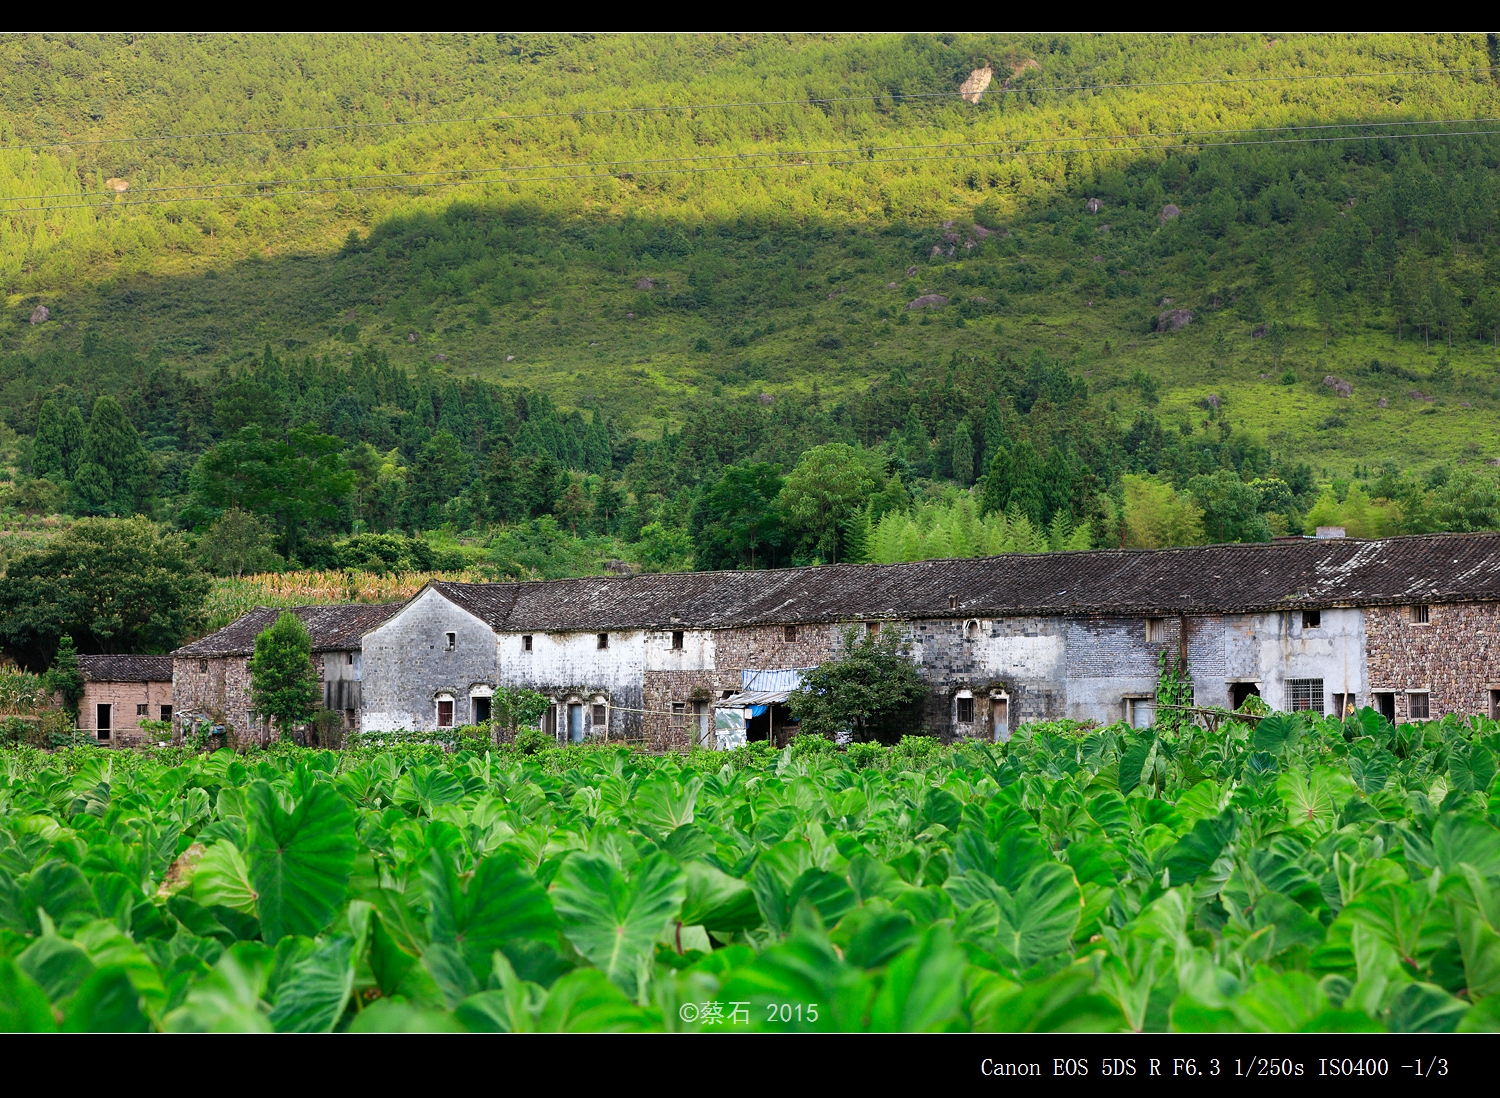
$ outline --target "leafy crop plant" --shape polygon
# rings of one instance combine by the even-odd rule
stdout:
[[[14,748],[0,755],[0,1029],[98,1031],[729,1031],[740,1030],[1450,1031],[1500,1028],[1500,724],[1480,719],[1391,724],[1369,709],[1340,720],[1296,713],[1147,731],[1060,723],[1024,726],[1008,744],[943,746],[926,737],[840,749],[805,736],[778,753],[759,743],[731,753],[649,756],[618,746],[446,751],[409,733],[397,746],[330,752],[283,746],[257,754]]]

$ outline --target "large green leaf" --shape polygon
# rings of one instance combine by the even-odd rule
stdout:
[[[482,860],[465,887],[448,853],[434,850],[421,870],[429,909],[427,925],[431,941],[456,949],[481,984],[491,970],[494,951],[514,940],[554,941],[558,921],[545,891],[514,854],[503,850]]]
[[[1457,874],[1461,864],[1471,865],[1484,877],[1490,879],[1500,878],[1500,831],[1487,821],[1478,817],[1449,812],[1442,815],[1434,826],[1432,837],[1434,856],[1445,874]]]
[[[249,880],[249,871],[239,850],[233,842],[221,840],[210,847],[199,862],[192,882],[193,898],[206,907],[221,906],[247,914],[255,914],[257,895]]]
[[[17,960],[19,967],[40,987],[52,1003],[62,1003],[72,996],[95,970],[95,965],[86,952],[70,941],[54,934],[41,937],[21,953]]]
[[[314,935],[324,928],[343,902],[357,847],[352,810],[331,785],[313,783],[290,814],[282,809],[270,785],[258,780],[247,789],[249,882],[258,895],[257,906],[265,940],[272,943],[289,934]]]
[[[882,986],[871,1007],[869,1029],[878,1032],[933,1032],[958,1028],[963,1004],[963,976],[967,959],[954,943],[952,933],[946,925],[939,924],[928,929],[919,940],[889,963]]]
[[[8,1033],[25,1032],[54,1032],[58,1027],[45,992],[10,958],[0,956],[0,1032]]]
[[[259,942],[241,942],[225,951],[212,972],[191,987],[183,1004],[163,1018],[163,1029],[175,1032],[269,1032],[271,1028],[262,994],[265,988],[271,960],[271,950]]]
[[[552,885],[552,902],[567,937],[582,954],[628,994],[636,994],[639,975],[650,963],[658,936],[679,916],[686,891],[686,877],[666,853],[658,853],[637,863],[629,880],[608,858],[576,851],[565,860]]]
[[[1187,834],[1169,849],[1164,865],[1171,885],[1191,883],[1210,868],[1234,839],[1239,827],[1240,813],[1231,807],[1214,817],[1199,819]]]
[[[58,927],[66,931],[101,914],[96,897],[83,873],[77,866],[54,857],[32,871],[23,891],[21,901],[22,911],[33,933],[41,933],[38,910],[43,910]]]
[[[150,1023],[142,1006],[142,997],[132,981],[129,971],[123,965],[111,964],[96,969],[84,982],[73,997],[62,1028],[71,1032],[144,1032],[150,1029]]]
[[[1353,783],[1348,777],[1327,766],[1317,766],[1304,775],[1298,768],[1285,772],[1277,779],[1277,789],[1286,810],[1288,822],[1294,827],[1316,834],[1321,834],[1331,828],[1336,821],[1339,809],[1353,793]]]
[[[289,976],[278,986],[270,1021],[276,1032],[330,1032],[343,1015],[353,989],[356,972],[368,942],[373,912],[371,904],[356,900],[349,907],[349,933],[323,940],[311,954],[299,961]]]
[[[664,835],[684,825],[692,823],[695,817],[695,805],[704,781],[696,776],[682,785],[663,774],[659,774],[639,786],[631,802],[630,811],[636,820],[649,826]]]
[[[754,893],[746,882],[702,861],[690,861],[683,866],[687,881],[681,919],[684,925],[700,925],[711,931],[731,932],[753,928],[761,924],[762,919]]]
[[[799,934],[760,953],[752,963],[733,972],[716,998],[727,1004],[745,1003],[748,1015],[743,1024],[754,1030],[777,1032],[798,1031],[844,1032],[860,1030],[876,988],[870,978],[839,959],[826,937]],[[783,1003],[789,1006],[788,1016],[783,1020],[779,1008]],[[769,1008],[775,1005],[778,1009],[773,1018]],[[733,1029],[737,1023],[732,1022],[724,1028]]]
[[[1303,736],[1304,728],[1301,718],[1289,714],[1275,713],[1266,717],[1259,722],[1252,737],[1252,746],[1257,751],[1263,751],[1274,755],[1286,748],[1295,745]]]
[[[1000,888],[997,904],[999,919],[996,932],[997,943],[1008,962],[1024,970],[1040,960],[1067,950],[1082,912],[1082,895],[1071,869],[1055,861],[1034,868],[1015,893]]]
[[[598,969],[581,969],[558,979],[551,989],[538,1019],[537,1029],[542,1032],[642,1032],[660,1028],[660,1022],[647,1011],[634,1004]]]

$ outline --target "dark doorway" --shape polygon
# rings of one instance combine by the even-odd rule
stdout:
[[[491,698],[486,696],[475,696],[471,700],[473,712],[472,719],[475,724],[488,723],[491,719]]]
[[[771,706],[772,727],[771,731],[777,748],[785,747],[792,736],[799,732],[799,723],[792,719],[789,708],[785,704],[776,703]]]
[[[749,716],[747,720],[746,729],[747,742],[756,741],[765,741],[769,739],[771,723],[770,706],[765,706],[759,715]]]
[[[111,739],[112,721],[112,704],[101,703],[96,705],[96,731],[98,740],[107,740]]]
[[[1388,722],[1394,724],[1396,715],[1395,710],[1395,692],[1378,692],[1373,695],[1375,707]]]
[[[1252,682],[1237,682],[1230,685],[1231,709],[1237,710],[1243,706],[1247,698],[1251,696],[1261,697],[1258,685]]]

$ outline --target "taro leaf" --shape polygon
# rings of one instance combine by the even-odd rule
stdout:
[[[999,905],[1000,917],[996,940],[1017,967],[1024,969],[1045,958],[1067,950],[1081,914],[1082,900],[1079,887],[1070,868],[1055,862],[1049,862],[1033,869],[1016,893],[1005,892],[1005,902]]]
[[[323,929],[343,902],[357,847],[353,814],[341,795],[328,784],[314,783],[290,814],[283,810],[269,784],[261,780],[247,788],[249,881],[258,895],[257,906],[265,941],[273,943],[288,934],[314,935]]]
[[[388,997],[397,995],[416,1003],[436,1006],[442,1003],[441,993],[413,950],[420,951],[427,944],[404,934],[399,924],[401,916],[397,914],[388,917],[386,913],[391,907],[389,900],[394,894],[382,890],[377,896],[388,901],[378,905],[379,914],[373,922],[369,957],[372,972],[383,994]],[[396,933],[390,930],[390,917],[398,920]],[[405,906],[398,897],[393,901],[404,910]]]
[[[417,766],[403,774],[396,784],[393,795],[398,803],[417,804],[426,815],[431,816],[434,808],[457,803],[463,799],[465,790],[461,782],[448,771],[439,767]]]
[[[726,1003],[745,1003],[749,1013],[748,1025],[752,1030],[845,1032],[861,1030],[874,989],[871,979],[839,958],[828,940],[815,933],[800,931],[789,940],[761,952],[752,962],[732,972],[716,997]],[[794,1012],[783,1022],[778,1011],[775,1021],[768,1019],[768,1006],[784,1004],[816,1004],[816,1018],[805,1008],[800,1018]]]
[[[1255,750],[1275,754],[1290,746],[1294,746],[1303,734],[1303,725],[1300,718],[1281,713],[1276,713],[1262,719],[1258,724],[1252,737],[1252,745]]]
[[[86,953],[72,942],[56,935],[46,935],[38,939],[21,953],[16,962],[22,971],[42,989],[48,1000],[57,1003],[64,1001],[74,994],[95,970],[95,966]]]
[[[1122,753],[1120,758],[1118,784],[1121,795],[1126,796],[1141,784],[1148,765],[1152,762],[1156,741],[1154,736],[1146,735],[1137,740]]]
[[[398,1000],[381,999],[362,1011],[349,1026],[349,1033],[424,1033],[463,1032],[463,1026],[449,1013]]]
[[[1164,865],[1171,886],[1196,881],[1200,875],[1207,871],[1234,839],[1239,827],[1240,817],[1238,811],[1231,807],[1214,817],[1197,820],[1189,832],[1175,843],[1168,852]]]
[[[963,976],[967,961],[965,955],[954,943],[951,928],[940,924],[928,929],[921,939],[890,962],[880,991],[871,1007],[869,1029],[876,1032],[938,1032],[959,1028],[963,1003]]]
[[[713,838],[700,827],[689,825],[678,828],[665,837],[665,847],[679,863],[685,863],[695,860],[715,857],[717,851]]]
[[[1347,777],[1328,766],[1317,766],[1307,775],[1296,769],[1283,773],[1277,780],[1277,790],[1286,809],[1288,821],[1295,827],[1308,830],[1314,834],[1320,834],[1330,829],[1336,821],[1339,808],[1352,793],[1351,783]]]
[[[136,904],[143,899],[140,889],[134,881],[119,872],[94,873],[91,880],[91,886],[104,916],[114,921],[128,932],[131,926],[130,916]]]
[[[330,1032],[342,1016],[352,991],[356,972],[369,938],[373,914],[371,904],[355,900],[350,906],[349,917],[350,935],[337,935],[321,942],[315,951],[301,961],[278,989],[269,1021],[277,1032]]]
[[[544,1032],[642,1032],[657,1028],[650,1014],[632,1002],[600,970],[584,968],[560,977],[552,987],[538,1019],[537,1030]],[[563,867],[563,873],[575,859],[588,855],[573,855]]]
[[[22,892],[21,902],[23,914],[34,934],[42,932],[37,909],[42,908],[58,927],[66,930],[100,916],[98,901],[79,867],[55,857],[33,870]]]
[[[797,824],[798,820],[795,810],[787,807],[783,807],[761,815],[755,822],[753,837],[759,843],[772,844],[780,842]]]
[[[1457,999],[1441,988],[1429,983],[1414,982],[1401,989],[1391,1002],[1387,1017],[1388,1028],[1393,1032],[1418,1032],[1441,1033],[1453,1032],[1468,1009],[1468,1004]]]
[[[1496,773],[1496,763],[1494,755],[1482,744],[1475,744],[1466,749],[1457,749],[1451,752],[1449,759],[1449,775],[1452,788],[1461,792],[1484,792]]]
[[[211,911],[184,895],[174,895],[168,901],[168,911],[192,934],[199,937],[218,939],[223,947],[233,944],[236,939],[235,934],[223,925]]]
[[[0,957],[0,1033],[31,1032],[55,1032],[57,1023],[45,993],[11,958]]]
[[[1351,775],[1356,786],[1365,794],[1373,794],[1384,788],[1396,765],[1396,758],[1385,750],[1351,753],[1348,761]]]
[[[1433,829],[1432,839],[1434,856],[1445,874],[1456,874],[1461,863],[1472,865],[1483,877],[1490,879],[1500,877],[1500,831],[1486,821],[1477,817],[1454,813],[1445,813],[1438,820]]]
[[[848,861],[847,878],[858,902],[863,904],[874,898],[892,899],[904,886],[897,871],[865,853],[859,853]]]
[[[221,906],[249,915],[255,913],[257,896],[249,881],[249,872],[238,848],[227,840],[221,840],[210,847],[199,862],[192,884],[193,898],[204,907]]]
[[[843,950],[844,959],[848,964],[867,969],[884,965],[918,938],[918,932],[911,916],[882,902],[859,907],[849,912],[830,936],[830,940]]]
[[[1014,984],[997,984],[994,994],[986,996],[974,1006],[974,1030],[990,1032],[1041,1032],[1067,1030],[1107,1032],[1123,1028],[1123,1018],[1117,1006],[1102,996],[1087,994],[1097,978],[1093,966],[1079,962],[1064,968],[1050,976],[1019,988]]]
[[[1232,1003],[1232,1008],[1242,1027],[1253,1032],[1285,1033],[1298,1031],[1331,1006],[1325,994],[1313,978],[1302,971],[1290,971],[1253,983]]]
[[[917,828],[919,832],[935,824],[940,824],[950,831],[957,830],[962,816],[963,805],[952,793],[940,788],[927,789],[918,817]]]
[[[731,876],[705,862],[691,861],[684,866],[687,883],[681,918],[684,925],[702,925],[705,929],[723,932],[751,929],[761,924],[762,918],[752,890],[743,880]]]
[[[995,860],[991,874],[997,883],[1014,891],[1034,868],[1050,862],[1051,857],[1045,844],[1035,828],[1027,829],[1017,829],[1004,835],[994,844]]]
[[[776,936],[782,936],[790,929],[793,904],[791,894],[796,880],[811,866],[812,854],[808,845],[802,842],[790,841],[780,843],[761,853],[757,858],[751,877],[751,885],[763,919],[768,929]]]
[[[1202,780],[1183,793],[1176,801],[1176,807],[1185,822],[1192,823],[1216,815],[1219,811],[1219,804],[1222,791],[1218,783],[1210,780]]]
[[[1110,837],[1114,838],[1131,831],[1131,822],[1129,812],[1123,797],[1112,791],[1106,790],[1089,799],[1086,806],[1089,814]]]
[[[1298,945],[1304,945],[1311,949],[1322,943],[1325,933],[1324,927],[1309,912],[1287,896],[1276,892],[1269,892],[1258,900],[1251,914],[1251,924],[1257,930],[1271,928],[1265,936],[1265,957],[1272,957]]]
[[[491,970],[494,951],[515,939],[554,940],[558,922],[543,889],[512,852],[500,851],[482,860],[465,890],[450,859],[439,851],[433,851],[421,872],[429,905],[428,928],[431,940],[457,950],[480,985]]]
[[[567,937],[584,956],[628,994],[636,994],[637,974],[654,954],[655,942],[671,922],[679,916],[686,889],[686,877],[667,854],[660,852],[638,862],[629,881],[611,861],[597,855],[575,852],[566,857],[552,885],[552,902]]]
[[[422,958],[423,967],[439,990],[446,1005],[451,1009],[480,989],[480,985],[464,956],[457,948],[444,942],[432,942],[425,949]]]
[[[702,779],[695,776],[684,785],[680,785],[663,773],[639,785],[631,804],[632,814],[636,821],[646,824],[662,834],[666,834],[681,826],[693,823],[696,800],[703,784]]]
[[[1091,882],[1104,887],[1112,887],[1117,883],[1118,877],[1111,863],[1113,857],[1116,861],[1119,857],[1107,843],[1093,841],[1070,843],[1066,851],[1067,859],[1080,883]]]
[[[1500,988],[1500,935],[1479,910],[1456,900],[1453,904],[1454,927],[1462,954],[1467,986],[1472,999],[1494,995]]]
[[[151,1024],[142,1009],[140,992],[135,987],[125,966],[117,964],[101,966],[87,978],[73,997],[62,1028],[69,1032],[147,1032]]]

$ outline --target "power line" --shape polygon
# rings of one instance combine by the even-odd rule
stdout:
[[[874,160],[873,153],[987,147],[1002,145],[1030,145],[1185,137],[1204,135],[1316,131],[1472,124],[1500,122],[1500,116],[1456,119],[1401,120],[1168,131],[1144,134],[1096,134],[919,143],[888,146],[850,146],[825,149],[777,150],[653,158],[635,158],[581,163],[573,162],[497,166],[485,168],[461,168],[262,180],[249,180],[194,184],[173,184],[135,188],[137,194],[211,190],[225,188],[299,186],[313,183],[382,180],[387,179],[563,170],[581,167],[613,167],[638,164],[650,165],[864,153],[866,162]],[[42,201],[57,198],[74,198],[82,196],[71,191],[44,194],[0,197],[0,202]],[[1374,141],[1388,135],[1374,134],[1361,137]],[[126,201],[104,205],[137,205],[141,202]],[[88,192],[108,198],[112,191]],[[625,172],[596,174],[641,174],[628,168]],[[59,206],[37,207],[37,209],[72,208]],[[228,195],[221,198],[253,197]],[[410,186],[436,186],[436,183]]]
[[[1318,136],[1297,138],[1138,144],[1106,148],[1051,148],[1010,152],[961,153],[933,156],[859,158],[818,163],[772,164],[731,164],[699,168],[670,168],[620,172],[591,172],[474,180],[439,181],[428,183],[387,184],[380,186],[319,188],[240,195],[214,195],[168,199],[152,199],[114,203],[85,202],[38,207],[23,207],[9,212],[44,212],[63,209],[109,210],[133,206],[177,205],[194,202],[239,201],[332,194],[349,194],[540,182],[566,182],[603,179],[627,179],[648,176],[700,174],[727,171],[789,170],[861,166],[868,164],[997,159],[1107,151],[1147,151],[1157,149],[1203,149],[1273,145],[1282,145],[1475,136],[1496,136],[1500,129],[1374,135]]]
[[[890,100],[895,102],[961,98],[962,92],[954,90],[941,92],[889,93],[861,96],[807,98],[803,99],[734,101],[712,103],[567,110],[388,122],[353,123],[246,130],[207,131],[198,133],[86,139],[0,146],[0,151],[31,150],[219,138],[498,122],[544,119],[734,109],[748,107],[799,106]],[[1194,86],[1215,86],[1320,80],[1372,79],[1430,75],[1458,75],[1496,72],[1500,66],[1371,72],[1295,74],[1168,81],[1035,86],[1010,86],[1008,82],[984,92],[995,96],[1060,92],[1122,90]]]

